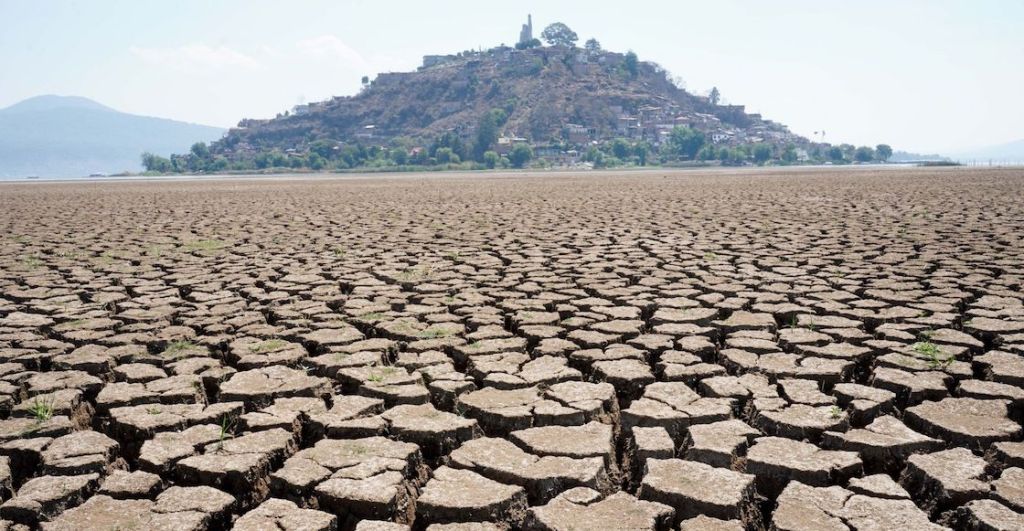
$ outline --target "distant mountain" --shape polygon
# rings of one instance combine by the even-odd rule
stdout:
[[[888,162],[898,163],[915,162],[936,162],[949,161],[949,158],[938,154],[922,154],[903,151],[895,151],[892,156],[888,160]]]
[[[963,161],[968,161],[972,160],[981,161],[1024,163],[1024,139],[1000,145],[985,147],[959,153],[953,154],[952,158]]]
[[[96,173],[111,173],[142,170],[141,154],[146,151],[163,155],[186,151],[195,142],[216,140],[224,133],[223,129],[165,119],[123,113],[86,98],[70,96],[44,95],[28,99],[0,110],[0,178],[16,178],[29,176],[52,177],[78,177]]]

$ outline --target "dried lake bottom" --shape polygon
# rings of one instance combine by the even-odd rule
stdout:
[[[367,177],[0,184],[0,529],[350,530],[859,530],[1024,530],[1024,169],[803,169],[799,170],[676,171]]]

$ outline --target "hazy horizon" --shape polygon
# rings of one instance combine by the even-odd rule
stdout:
[[[814,132],[825,130],[824,142],[874,145],[885,142],[900,150],[947,153],[1006,143],[1024,138],[1019,124],[1024,122],[1024,71],[1014,67],[1024,53],[1024,32],[1019,32],[1024,4],[1009,2],[872,2],[844,5],[797,1],[762,4],[749,3],[639,2],[628,5],[633,17],[622,17],[622,6],[573,1],[554,4],[533,1],[489,6],[485,12],[470,2],[396,3],[307,1],[279,4],[233,0],[210,5],[192,0],[161,5],[102,1],[85,4],[65,0],[38,5],[17,0],[2,3],[0,17],[9,24],[0,35],[0,68],[6,79],[0,86],[0,108],[41,94],[80,95],[125,112],[222,127],[234,126],[241,118],[267,118],[301,103],[357,93],[363,75],[415,69],[425,55],[513,44],[528,13],[532,14],[536,33],[553,21],[565,22],[584,40],[595,36],[610,51],[634,50],[642,60],[656,62],[684,81],[688,90],[700,94],[717,85],[725,102],[741,104],[815,141]]]

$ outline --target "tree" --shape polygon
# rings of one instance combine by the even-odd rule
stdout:
[[[709,102],[713,105],[718,105],[720,98],[720,93],[717,87],[713,87],[710,92],[708,98]]]
[[[612,148],[612,154],[617,158],[621,159],[625,159],[630,156],[631,149],[629,144],[626,140],[621,138],[618,138],[613,141],[611,148]]]
[[[430,147],[429,151],[431,156],[437,157],[437,151],[442,148],[450,148],[451,152],[455,154],[460,160],[465,158],[468,154],[466,147],[458,135],[451,132],[446,132],[435,141]]]
[[[324,157],[319,154],[315,152],[312,152],[307,155],[306,164],[310,169],[315,170],[320,170],[327,166],[327,162]]]
[[[671,154],[684,158],[693,159],[705,143],[705,136],[702,132],[686,127],[675,126],[669,135],[668,146]]]
[[[509,155],[509,159],[513,167],[517,168],[521,168],[533,158],[533,152],[529,145],[523,144],[517,144],[512,150]]]
[[[843,151],[840,147],[836,146],[832,146],[828,151],[828,157],[831,161],[836,162],[842,162],[844,159],[844,155]]]
[[[636,54],[632,51],[628,51],[625,56],[624,65],[626,70],[632,78],[636,78],[639,72],[638,65],[638,58]]]
[[[877,159],[883,162],[888,160],[892,156],[893,152],[891,146],[884,144],[880,144],[876,146],[875,151]]]
[[[191,146],[190,150],[191,154],[200,159],[204,159],[209,158],[210,152],[208,146],[203,142],[197,142]]]
[[[711,145],[705,145],[697,154],[696,158],[699,160],[704,161],[717,159],[719,154],[717,149]]]
[[[309,148],[311,152],[318,154],[322,159],[330,159],[334,154],[334,143],[325,139],[321,139],[311,143]]]
[[[772,148],[769,144],[759,143],[753,147],[753,156],[754,160],[757,164],[762,165],[770,159],[772,155]]]
[[[639,166],[645,166],[650,152],[650,145],[645,141],[641,141],[634,146],[634,153],[637,158]]]
[[[872,161],[875,157],[874,151],[871,147],[867,146],[861,146],[856,149],[855,154],[855,160],[859,162],[868,162]]]
[[[843,153],[843,156],[846,161],[851,161],[855,160],[856,147],[850,144],[846,144],[844,143],[839,146]]]
[[[483,162],[483,154],[492,147],[498,138],[498,129],[499,125],[495,113],[491,112],[487,112],[481,118],[477,128],[477,136],[476,141],[473,147],[473,159],[479,162]]]
[[[557,46],[574,47],[578,39],[578,35],[562,22],[555,22],[545,28],[541,34],[541,38],[546,41],[552,46]]]
[[[494,169],[500,161],[500,156],[494,151],[489,150],[484,153],[483,157],[483,161],[485,165],[488,169]]]
[[[597,53],[601,51],[601,46],[598,40],[594,38],[586,40],[584,47],[587,52],[593,53]]]
[[[508,119],[508,113],[505,109],[501,108],[493,108],[490,112],[494,118],[496,124],[500,127],[506,123]]]
[[[746,158],[746,153],[739,147],[736,148],[722,147],[718,155],[719,160],[725,165],[740,165]]]
[[[437,149],[435,156],[438,163],[445,164],[451,163],[452,164],[456,164],[461,161],[459,156],[453,152],[452,148],[445,147]]]
[[[145,151],[142,156],[142,161],[143,165],[147,171],[163,173],[171,173],[174,169],[169,159]]]
[[[536,38],[534,38],[524,42],[518,42],[515,46],[516,49],[521,50],[532,48],[540,47],[542,44],[540,40]]]
[[[783,152],[781,157],[782,161],[790,164],[798,161],[798,154],[795,145],[789,143],[785,148]]]

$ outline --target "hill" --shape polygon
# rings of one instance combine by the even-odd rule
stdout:
[[[1004,144],[976,149],[953,154],[952,158],[962,161],[972,161],[986,162],[991,161],[997,163],[1014,163],[1019,164],[1024,163],[1024,139]]]
[[[140,154],[146,151],[165,155],[186,150],[195,142],[215,140],[223,134],[224,129],[120,112],[88,99],[79,97],[46,95],[28,99],[0,110],[0,177],[15,178],[33,175],[44,177],[77,177],[97,173],[111,173],[142,170]]]
[[[515,145],[527,144],[536,155],[571,162],[598,148],[606,151],[609,159],[613,157],[613,142],[620,141],[617,156],[634,156],[638,149],[655,152],[671,141],[674,129],[683,128],[701,138],[680,151],[681,158],[694,159],[700,146],[714,145],[710,158],[719,158],[719,149],[748,147],[743,156],[753,156],[751,145],[765,145],[776,158],[786,151],[795,159],[795,148],[810,148],[808,140],[790,133],[785,126],[744,111],[743,105],[717,105],[711,98],[693,95],[675,85],[669,73],[654,63],[638,61],[635,55],[588,48],[555,46],[515,49],[507,47],[443,56],[427,56],[418,71],[380,74],[357,95],[308,104],[268,120],[243,120],[210,148],[211,156],[237,169],[283,165],[341,167],[368,164],[385,157],[387,163],[440,162],[472,159],[479,161],[488,149],[507,156]],[[438,158],[437,149],[451,149]]]

